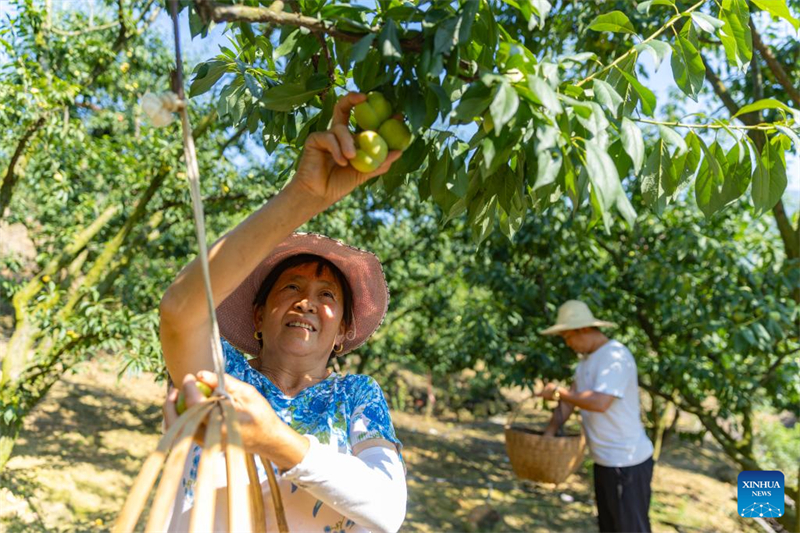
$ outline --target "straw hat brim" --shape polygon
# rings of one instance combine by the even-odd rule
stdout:
[[[361,346],[381,325],[388,309],[389,291],[381,263],[376,255],[320,234],[308,233],[295,233],[282,242],[217,308],[218,321],[221,335],[238,350],[253,355],[258,355],[260,348],[258,340],[254,339],[255,327],[253,320],[253,301],[263,281],[274,267],[287,258],[301,254],[314,254],[329,260],[341,270],[351,287],[353,298],[353,323],[347,333],[343,345],[341,356]]]
[[[587,327],[617,327],[617,324],[610,322],[598,320],[592,320],[585,322],[578,322],[570,324],[556,324],[546,329],[540,331],[540,335],[554,335],[569,330],[579,329]]]

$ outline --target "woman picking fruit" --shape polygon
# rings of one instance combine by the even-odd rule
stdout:
[[[400,448],[382,391],[374,379],[361,375],[338,375],[326,367],[331,357],[347,354],[364,343],[381,324],[388,306],[388,288],[377,256],[321,235],[293,233],[297,228],[375,176],[385,173],[402,152],[389,149],[378,133],[360,126],[383,141],[382,153],[369,155],[367,168],[354,161],[360,155],[348,126],[351,109],[357,107],[361,116],[375,97],[351,92],[337,101],[330,130],[308,136],[295,176],[283,190],[214,244],[209,253],[210,271],[226,362],[226,389],[231,396],[246,450],[275,463],[290,531],[397,531],[405,517],[406,483]],[[167,368],[173,382],[182,384],[183,402],[188,407],[205,400],[198,383],[216,388],[210,342],[211,322],[206,306],[200,262],[194,260],[184,268],[165,293],[161,305],[161,341]],[[188,531],[200,450],[196,445],[187,461],[169,528],[173,531]],[[269,530],[277,530],[265,473],[259,464]],[[164,409],[167,425],[177,419],[178,390],[171,389]],[[222,530],[226,522],[226,492],[218,489],[215,523]],[[380,109],[378,129],[391,117],[391,108],[381,95]],[[225,487],[224,457],[219,457],[217,487]],[[399,142],[391,145],[407,147],[410,135]]]

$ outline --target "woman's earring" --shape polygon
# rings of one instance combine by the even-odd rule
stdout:
[[[338,354],[342,353],[343,349],[344,349],[343,344],[338,345],[338,349],[337,350],[337,345],[334,345],[333,351],[338,355]]]
[[[262,340],[263,336],[261,332],[259,331],[255,331],[254,334],[254,338],[259,341]]]

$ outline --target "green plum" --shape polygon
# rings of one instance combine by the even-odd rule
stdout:
[[[374,131],[364,131],[355,135],[356,149],[356,157],[350,160],[351,165],[357,170],[364,173],[372,172],[382,164],[388,155],[388,147],[386,142],[379,134]]]
[[[383,122],[390,118],[392,114],[392,106],[380,92],[370,92],[367,96],[367,100],[355,106],[353,112],[357,123],[361,129],[377,131]]]
[[[186,397],[182,389],[179,393],[176,404],[176,410],[179,415],[183,414],[187,409],[186,402]],[[196,386],[205,397],[208,398],[212,395],[213,391],[209,386],[202,382],[195,382]]]
[[[390,150],[399,150],[403,151],[410,145],[412,136],[410,130],[402,121],[393,118],[384,122],[378,130],[379,135],[385,140]]]

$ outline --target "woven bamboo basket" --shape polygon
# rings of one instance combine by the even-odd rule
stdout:
[[[164,530],[179,486],[185,462],[195,436],[199,436],[205,422],[204,445],[199,467],[195,500],[190,519],[190,532],[205,533],[213,530],[216,493],[213,462],[220,452],[224,452],[227,472],[228,531],[239,533],[266,533],[266,522],[264,504],[254,456],[245,452],[237,425],[233,406],[227,398],[218,396],[190,408],[180,417],[162,438],[156,449],[148,458],[139,473],[113,529],[113,533],[126,533],[133,532],[160,473],[160,478],[145,528],[147,532]],[[271,462],[261,458],[267,472],[279,533],[289,533],[284,509]]]
[[[518,425],[514,425],[514,421],[523,402],[522,401],[512,413],[505,427],[505,436],[506,450],[514,472],[520,478],[538,482],[561,484],[581,466],[585,448],[585,438],[582,431],[578,433],[552,437],[542,435],[543,431],[538,431]],[[560,403],[555,412],[561,414]]]
[[[154,486],[158,483],[145,528],[146,532],[163,531],[167,525],[189,451],[195,438],[203,435],[203,448],[198,469],[194,504],[191,511],[189,529],[190,533],[207,533],[213,530],[217,491],[214,478],[215,461],[220,453],[224,453],[227,479],[228,531],[238,533],[266,533],[266,518],[262,492],[254,455],[246,452],[237,423],[235,410],[224,386],[224,363],[211,287],[197,160],[183,85],[183,73],[178,18],[178,0],[168,0],[173,27],[176,67],[173,73],[173,87],[181,104],[176,109],[180,116],[185,160],[198,242],[211,324],[214,367],[219,383],[215,396],[186,410],[173,424],[161,439],[156,449],[147,459],[140,471],[113,528],[113,533],[133,533]],[[289,533],[286,517],[272,463],[261,456],[268,478],[279,533]]]

